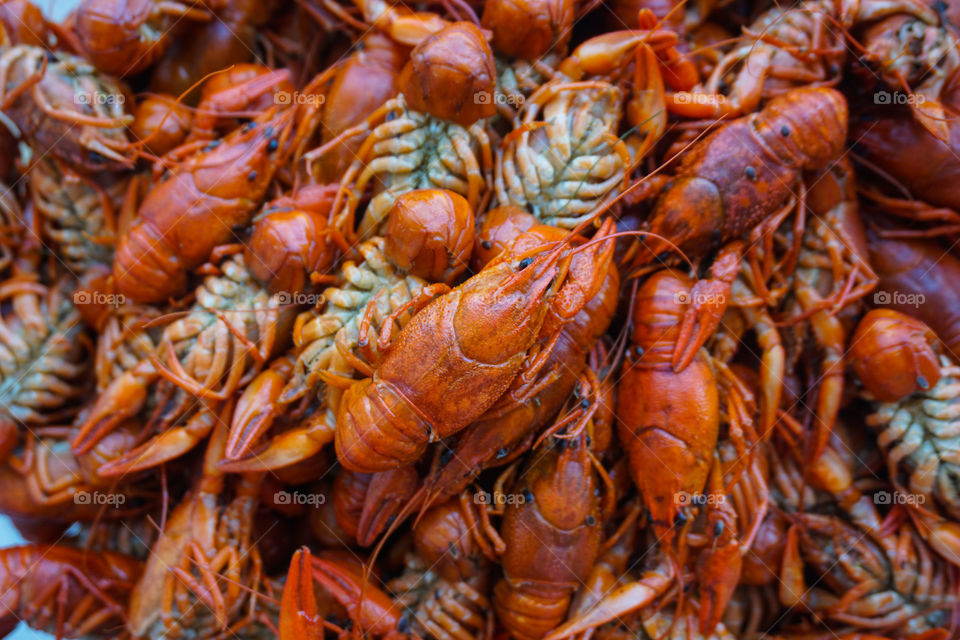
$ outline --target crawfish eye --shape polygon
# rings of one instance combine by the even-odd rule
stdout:
[[[533,259],[528,257],[528,258],[523,259],[518,265],[518,269],[523,270],[533,262]]]
[[[533,502],[534,500],[534,496],[532,492],[528,489],[523,489],[522,494],[525,501],[526,502]]]
[[[507,456],[509,452],[508,448],[504,447],[504,448],[499,449],[496,454],[496,459],[501,459]]]
[[[483,240],[481,243],[482,248],[486,250],[488,250],[492,248],[492,243],[488,240]]]
[[[453,450],[448,448],[444,450],[441,454],[440,460],[442,465],[446,465],[452,458],[454,454]]]
[[[268,150],[272,152],[273,151],[275,151],[278,147],[278,142],[276,138],[272,139],[268,142]]]
[[[724,521],[719,521],[715,524],[713,533],[715,537],[719,537],[723,533],[724,529]]]
[[[593,526],[597,523],[595,519],[592,515],[588,515],[585,520],[586,525],[589,526]]]
[[[918,375],[916,381],[917,385],[922,389],[929,389],[929,382],[923,375]]]

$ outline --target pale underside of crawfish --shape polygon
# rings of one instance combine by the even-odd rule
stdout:
[[[207,638],[222,633],[227,637],[250,638],[275,638],[249,612],[255,608],[256,592],[262,585],[261,559],[250,529],[257,500],[249,495],[240,495],[222,504],[218,495],[202,491],[186,496],[171,514],[166,530],[154,548],[132,600],[128,628],[136,637],[155,638]],[[220,611],[214,609],[215,600],[202,597],[217,590],[222,602]],[[203,593],[198,584],[210,589],[209,580],[215,580],[215,588]],[[189,586],[182,576],[196,581]],[[172,596],[167,596],[165,591],[173,591]]]
[[[602,87],[560,89],[542,105],[532,98],[523,109],[520,126],[525,129],[519,136],[511,137],[506,149],[497,153],[495,184],[498,204],[526,207],[544,224],[573,229],[622,184],[630,159],[623,144],[616,136],[622,104],[622,93],[617,87],[604,83]]]
[[[743,36],[740,44],[722,58],[707,82],[707,91],[717,92],[725,82],[734,86],[732,99],[742,99],[738,92],[747,92],[758,80],[762,82],[762,90],[743,106],[756,105],[761,97],[767,98],[786,91],[798,85],[798,78],[791,79],[787,71],[780,78],[774,67],[790,70],[802,77],[801,83],[824,83],[837,76],[843,61],[842,49],[839,42],[817,42],[817,36],[832,36],[835,30],[825,27],[832,13],[832,2],[808,2],[799,7],[784,8],[776,7],[770,9],[755,20],[749,27],[750,34]],[[837,50],[830,55],[817,50],[831,45]],[[743,78],[730,77],[732,71]]]
[[[476,209],[486,189],[484,173],[489,171],[489,140],[481,121],[467,128],[408,108],[402,94],[386,105],[393,117],[374,129],[364,144],[359,155],[365,166],[355,181],[354,188],[356,192],[349,195],[348,207],[354,207],[366,184],[373,178],[378,178],[382,189],[369,203],[359,229],[361,236],[377,233],[397,196],[416,189],[435,188],[447,189],[465,197],[472,208]],[[352,166],[343,179],[344,184],[351,182],[359,169]]]
[[[881,629],[895,629],[900,633],[917,633],[941,626],[947,621],[951,605],[955,600],[955,586],[945,570],[947,565],[933,563],[933,552],[908,524],[890,537],[877,541],[860,529],[835,517],[807,514],[802,517],[801,551],[808,570],[820,578],[804,597],[810,609],[838,624],[852,624]],[[850,596],[854,593],[859,596],[855,601]]]
[[[268,292],[246,268],[242,254],[237,254],[221,264],[221,274],[209,276],[196,291],[193,305],[165,327],[152,350],[151,327],[138,327],[135,322],[117,327],[123,349],[128,350],[122,363],[103,361],[101,375],[124,369],[141,352],[147,357],[111,381],[86,415],[74,440],[74,451],[80,453],[86,451],[122,420],[138,414],[145,408],[149,410],[148,430],[160,431],[158,438],[166,437],[168,446],[159,446],[156,440],[144,444],[115,462],[110,472],[121,473],[131,470],[124,465],[150,466],[158,461],[157,456],[167,459],[182,454],[210,432],[218,405],[248,383],[271,353],[280,317],[279,299]],[[169,427],[187,424],[173,435],[166,432]]]
[[[407,558],[405,572],[387,584],[388,589],[397,594],[396,601],[406,609],[405,616],[412,631],[425,638],[435,638],[439,640],[452,640],[458,638],[483,638],[491,605],[489,600],[483,593],[486,576],[478,574],[472,580],[452,582],[440,576],[417,555],[411,554]]]
[[[134,306],[121,306],[111,313],[97,339],[95,355],[95,366],[97,390],[101,392],[107,388],[113,380],[125,373],[131,371],[151,354],[156,348],[161,329],[147,329],[142,326],[143,322],[157,315],[144,308],[138,308]]]
[[[960,369],[942,356],[941,378],[931,390],[910,396],[898,402],[878,404],[875,413],[867,418],[867,423],[879,430],[878,443],[885,450],[892,474],[901,472],[906,474],[909,490],[933,499],[954,518],[960,518]]]
[[[193,310],[185,317],[168,326],[163,337],[172,341],[185,369],[198,380],[214,379],[225,373],[218,358],[231,357],[241,363],[252,364],[252,358],[238,358],[239,353],[247,353],[247,347],[234,338],[225,324],[255,344],[263,339],[263,327],[275,321],[279,302],[253,276],[246,267],[242,255],[236,255],[222,266],[223,276],[208,278],[197,291]],[[221,353],[225,345],[233,353]]]
[[[122,195],[123,183],[118,183],[108,191],[51,159],[45,157],[35,165],[30,173],[30,182],[36,208],[42,217],[44,232],[57,246],[58,254],[70,269],[81,272],[93,264],[111,265],[113,260],[113,245],[115,241],[114,213]]]
[[[344,355],[344,351],[367,359],[368,364],[374,364],[378,358],[376,339],[387,317],[396,309],[412,300],[427,283],[416,276],[401,274],[384,255],[384,241],[382,237],[374,237],[358,245],[357,249],[363,258],[361,262],[346,261],[340,271],[345,283],[339,287],[329,287],[323,293],[325,304],[322,311],[312,310],[304,312],[297,320],[295,346],[298,352],[293,377],[284,396],[291,399],[305,391],[317,389],[321,381],[318,374],[327,372],[342,376],[352,376],[355,368]],[[328,409],[335,411],[339,390],[327,387]],[[366,318],[369,323],[368,344],[360,349],[361,327]]]
[[[522,100],[528,97],[548,79],[539,66],[522,59],[510,59],[498,56],[494,59],[497,70],[497,89],[498,95],[497,102],[511,106],[516,110],[522,105]],[[545,55],[543,60],[537,62],[554,68],[560,61],[559,55],[551,52]]]
[[[61,282],[42,295],[32,292],[14,295],[11,309],[4,313],[0,325],[0,406],[7,417],[30,424],[40,424],[49,422],[57,417],[57,411],[72,399],[76,399],[83,391],[80,377],[86,369],[82,362],[83,352],[79,338],[83,330],[79,314],[68,296],[67,282]]]

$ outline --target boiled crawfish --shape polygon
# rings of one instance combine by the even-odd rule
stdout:
[[[50,154],[74,167],[87,171],[115,171],[130,167],[136,158],[136,148],[129,144],[124,126],[132,120],[124,111],[125,95],[121,87],[108,77],[100,75],[82,58],[64,53],[51,53],[44,48],[21,45],[5,49],[0,56],[0,108],[14,122],[29,145],[40,155]]]

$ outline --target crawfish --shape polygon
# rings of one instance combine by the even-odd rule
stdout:
[[[0,296],[5,302],[0,320],[0,401],[2,421],[6,423],[34,425],[51,423],[72,415],[67,405],[84,394],[82,375],[88,369],[85,365],[86,350],[82,337],[83,328],[79,313],[70,297],[71,287],[67,281],[61,280],[49,286],[41,284],[33,277],[15,268],[15,276],[0,286]]]
[[[700,257],[717,245],[723,245],[753,229],[762,232],[764,224],[773,224],[800,199],[795,194],[803,178],[803,171],[822,169],[839,156],[846,138],[847,104],[842,94],[831,89],[807,87],[773,98],[761,111],[726,124],[695,144],[682,159],[674,177],[663,179],[661,191],[651,214],[643,227],[653,235],[634,262],[646,265],[662,253],[677,249]],[[713,268],[720,273],[710,280],[701,281],[691,293],[692,303],[685,316],[673,362],[675,370],[687,366],[693,354],[715,330],[724,311],[739,265],[727,267],[719,257]],[[742,253],[742,247],[731,243],[721,252],[721,256]]]
[[[220,132],[228,132],[241,125],[241,121],[233,114],[246,112],[261,113],[276,104],[290,104],[294,91],[290,71],[285,69],[272,70],[262,64],[240,64],[232,66],[229,70],[211,77],[203,84],[199,102],[194,113],[193,125],[187,141],[215,140]]]
[[[258,590],[267,584],[263,575],[260,553],[252,534],[254,513],[257,507],[261,474],[247,474],[229,478],[215,468],[223,455],[229,416],[225,416],[210,439],[203,463],[203,473],[195,487],[170,514],[163,532],[153,548],[141,578],[133,590],[129,611],[128,629],[135,637],[158,636],[170,638],[219,633],[255,633],[258,626],[276,619],[259,597]]]
[[[95,634],[116,633],[125,621],[127,596],[142,570],[141,562],[125,555],[107,552],[85,552],[65,546],[43,545],[23,545],[0,549],[0,584],[2,588],[4,615],[0,625],[0,633],[8,634],[22,619],[33,628],[53,633],[60,637],[80,638]]]
[[[473,525],[460,500],[454,499],[426,511],[413,529],[414,551],[406,554],[403,573],[386,584],[387,589],[397,595],[395,601],[406,610],[398,623],[398,629],[407,628],[409,633],[446,640],[457,638],[491,638],[493,622],[491,604],[487,597],[491,582],[491,565],[481,552],[481,546],[476,540],[479,533]]]
[[[600,290],[589,299],[573,318],[563,324],[555,343],[548,352],[544,351],[546,361],[536,378],[518,377],[494,407],[464,431],[425,483],[428,492],[436,500],[459,493],[486,468],[506,464],[528,448],[534,437],[553,417],[570,395],[579,379],[583,390],[580,409],[585,401],[595,410],[597,402],[588,392],[594,385],[582,373],[587,363],[587,357],[599,337],[608,327],[614,315],[619,284],[619,274],[612,262],[608,267]],[[561,240],[565,234],[556,228],[530,224],[526,235],[516,234],[524,239],[511,246],[510,251],[524,250],[537,244]],[[575,269],[590,269],[586,256],[574,256]],[[540,349],[548,350],[550,335],[540,337]],[[524,215],[531,224],[533,217],[523,212],[512,220],[522,220]]]
[[[814,0],[797,7],[772,7],[759,16],[749,27],[744,27],[743,34],[729,52],[723,55],[704,84],[693,93],[684,91],[668,94],[667,105],[671,112],[697,118],[744,115],[756,111],[762,100],[788,93],[799,86],[831,86],[839,81],[846,50],[841,38],[831,26],[835,22],[834,2]],[[728,96],[721,93],[722,87],[730,87]]]
[[[570,0],[525,0],[521,2],[512,2],[505,0],[485,0],[481,25],[492,31],[492,46],[499,54],[533,62],[553,51],[565,52],[570,38],[574,21],[574,2]]]
[[[315,453],[333,437],[334,414],[342,393],[342,385],[325,383],[350,378],[356,368],[369,371],[369,366],[356,354],[361,354],[371,364],[382,358],[377,341],[369,342],[370,330],[394,322],[394,313],[401,324],[407,320],[406,306],[426,293],[427,283],[420,278],[399,272],[384,254],[384,238],[375,237],[357,246],[362,262],[346,261],[339,271],[345,282],[341,287],[329,287],[322,293],[322,309],[305,311],[297,317],[293,330],[294,350],[289,356],[292,361],[292,375],[286,376],[268,370],[258,377],[245,392],[236,413],[227,452],[228,460],[248,461],[269,468],[286,465]],[[287,407],[305,397],[308,402],[316,398],[322,401],[311,416],[294,430],[281,435],[264,450],[250,456],[251,445],[270,427],[280,408]],[[224,464],[224,469],[239,470],[244,467]],[[286,367],[279,361],[275,366]]]
[[[622,92],[614,85],[598,81],[566,84],[548,84],[532,94],[524,105],[518,127],[506,137],[496,152],[495,187],[499,204],[526,207],[544,224],[573,228],[590,216],[599,205],[622,189],[633,162],[626,144],[616,136],[621,112]]]
[[[179,19],[208,20],[212,17],[208,12],[175,1],[165,0],[84,0],[76,10],[75,19],[76,35],[87,58],[99,69],[107,74],[120,76],[133,75],[146,69],[160,58],[170,43],[170,30]]]
[[[850,363],[858,378],[872,397],[878,401],[886,403],[897,402],[914,393],[929,392],[940,379],[940,362],[938,356],[939,341],[935,333],[923,322],[898,311],[887,309],[873,309],[861,319],[850,345]]]
[[[908,520],[887,534],[872,531],[863,524],[850,525],[839,517],[804,513],[789,516],[794,523],[787,536],[782,579],[781,600],[785,605],[807,608],[823,619],[839,624],[851,624],[861,628],[898,630],[902,633],[917,632],[943,626],[956,599],[956,585],[945,570],[949,565],[933,562],[932,551]],[[804,571],[817,578],[816,586],[807,589],[803,579]]]
[[[114,262],[114,275],[119,291],[133,301],[157,303],[184,292],[190,272],[206,261],[214,248],[230,241],[234,236],[234,227],[246,225],[265,194],[278,165],[283,163],[297,144],[298,134],[294,133],[298,108],[269,109],[254,121],[241,127],[218,144],[212,143],[191,155],[164,180],[149,192],[140,207],[138,220],[120,237]]]
[[[313,582],[319,582],[326,592],[345,608],[356,631],[378,637],[397,637],[403,614],[400,605],[379,587],[368,583],[363,568],[355,557],[330,554],[315,558],[307,547],[293,553],[283,592],[279,620],[279,637],[283,640],[323,640],[325,627],[342,632],[340,637],[345,637],[344,631],[326,620],[327,608],[325,601],[318,604]]]
[[[326,93],[322,119],[321,142],[327,143],[349,129],[359,124],[399,92],[399,75],[409,55],[409,50],[380,33],[374,32],[366,35],[357,43],[356,49],[337,71]],[[331,182],[339,179],[350,165],[364,141],[358,137],[337,146],[319,160],[315,170],[322,181]]]
[[[266,22],[274,7],[274,3],[260,0],[215,0],[201,4],[213,10],[215,18],[204,22],[194,21],[183,24],[162,57],[152,68],[149,86],[150,90],[179,96],[207,75],[234,65],[252,61],[256,47],[257,27]]]
[[[909,3],[908,8],[868,25],[863,31],[861,38],[865,52],[861,58],[868,67],[877,71],[884,82],[896,90],[903,89],[911,94],[910,108],[914,118],[936,138],[943,141],[949,140],[948,124],[950,113],[941,102],[941,94],[946,93],[960,67],[960,53],[955,29],[942,23],[934,8],[924,3]]]
[[[785,323],[800,328],[798,323],[806,321],[820,351],[819,387],[813,410],[813,427],[809,444],[811,457],[815,459],[822,452],[842,401],[844,382],[843,369],[846,340],[851,323],[860,307],[857,303],[875,287],[877,278],[869,261],[866,237],[859,216],[852,168],[849,162],[839,161],[832,168],[806,179],[814,186],[803,192],[812,215],[802,234],[796,257],[796,264]]]
[[[914,493],[932,498],[954,519],[960,511],[960,496],[956,488],[960,470],[956,462],[955,444],[960,425],[958,418],[958,390],[960,386],[960,369],[945,357],[941,356],[936,382],[924,380],[931,387],[893,402],[875,402],[874,413],[867,418],[868,424],[880,431],[878,441],[886,456],[891,478],[896,479],[903,475],[907,476],[907,487]],[[925,356],[928,360],[933,350]]]
[[[804,171],[824,168],[839,157],[846,139],[848,113],[846,100],[838,91],[825,88],[804,88],[773,98],[762,110],[724,125],[697,143],[684,155],[676,172],[665,184],[646,225],[650,231],[666,238],[682,250],[700,256],[710,248],[737,238],[779,210],[793,197]],[[668,243],[655,240],[645,242],[651,257],[671,248]]]
[[[495,71],[493,57],[479,29],[468,23],[455,23],[422,42],[413,52],[399,79],[401,94],[383,105],[361,123],[307,154],[310,172],[315,178],[321,168],[315,162],[343,140],[368,133],[354,160],[341,179],[341,189],[334,208],[343,229],[353,230],[352,221],[359,201],[371,180],[378,178],[384,187],[369,203],[358,231],[362,238],[382,231],[383,222],[398,194],[421,188],[445,188],[465,197],[473,211],[477,209],[490,181],[487,174],[492,164],[489,138],[480,119],[494,115],[493,103],[474,99],[477,94],[493,95],[495,88]]]
[[[955,283],[960,282],[960,261],[953,254],[943,251],[939,243],[931,241],[903,240],[884,238],[875,230],[868,230],[868,240],[871,262],[879,278],[879,284],[873,298],[876,303],[912,316],[930,326],[954,358],[960,353],[960,290]],[[914,304],[919,299],[923,304]]]
[[[410,318],[410,308],[420,306],[436,292],[448,288],[442,284],[429,285],[421,276],[451,280],[466,268],[472,247],[473,215],[464,198],[443,190],[417,190],[401,195],[390,212],[388,226],[393,235],[386,238],[375,237],[358,247],[363,263],[345,262],[340,272],[346,286],[329,288],[323,293],[323,306],[299,315],[294,332],[295,349],[287,358],[293,363],[294,376],[287,382],[269,370],[256,380],[242,397],[228,447],[228,458],[234,461],[248,453],[251,443],[265,431],[276,416],[277,407],[290,407],[292,402],[301,398],[309,403],[322,392],[321,383],[326,383],[324,401],[303,424],[283,435],[255,457],[258,464],[276,465],[270,458],[277,453],[284,465],[309,456],[329,441],[342,389],[350,384],[354,369],[368,375],[381,358],[384,343],[370,343],[370,333],[398,322],[402,327]],[[241,467],[226,463],[231,470]],[[278,362],[277,367],[286,368],[286,364]]]
[[[871,162],[907,188],[912,195],[925,202],[902,201],[899,208],[882,207],[893,214],[900,209],[905,216],[921,222],[938,222],[955,228],[959,222],[956,212],[960,210],[960,192],[956,189],[960,181],[960,163],[957,159],[957,153],[960,148],[960,125],[955,118],[946,118],[947,137],[938,138],[915,119],[894,112],[891,116],[855,118],[851,123],[851,138],[856,141],[856,148]]]
[[[31,190],[44,233],[57,248],[60,259],[72,270],[83,272],[93,265],[110,265],[113,260],[113,248],[117,231],[117,209],[126,185],[121,180],[103,187],[92,179],[77,173],[64,163],[48,157],[40,159],[31,169],[29,175]]]
[[[628,349],[618,393],[616,414],[620,417],[619,434],[630,458],[632,479],[640,490],[656,531],[668,541],[673,539],[672,528],[680,506],[677,496],[698,496],[706,485],[719,435],[720,421],[720,382],[724,391],[731,437],[737,441],[738,450],[743,450],[745,441],[756,439],[745,404],[751,395],[733,372],[716,361],[703,349],[698,350],[688,367],[676,372],[671,365],[671,357],[679,332],[685,304],[690,295],[693,280],[679,272],[667,269],[655,273],[638,290],[632,311],[633,322],[632,348]]]
[[[118,485],[115,479],[102,476],[99,472],[103,465],[117,458],[134,446],[136,439],[136,427],[127,422],[84,455],[74,455],[70,450],[71,429],[67,427],[40,427],[22,437],[23,445],[11,455],[6,463],[21,476],[28,496],[36,508],[22,515],[39,518],[53,516],[59,518],[72,517],[83,522],[98,519],[113,520],[127,517],[135,513],[156,496],[150,483],[133,481]],[[98,493],[116,498],[107,508],[93,500]],[[11,479],[4,488],[12,493],[18,493]],[[71,508],[71,501],[77,508]]]
[[[419,276],[430,282],[440,282],[451,286],[468,267],[474,243],[474,219],[473,210],[462,196],[450,191],[438,189],[424,189],[409,192],[398,197],[390,211],[385,229],[385,254],[400,270]]]
[[[137,415],[144,406],[153,405],[153,413],[146,427],[146,432],[159,431],[153,438],[100,469],[104,475],[117,474],[150,467],[184,454],[209,434],[214,425],[219,406],[253,378],[275,349],[277,336],[282,335],[290,320],[276,298],[258,285],[245,266],[242,256],[235,256],[223,263],[221,275],[212,275],[196,290],[194,306],[165,327],[153,350],[147,351],[146,357],[114,379],[85,416],[73,441],[73,450],[79,454],[87,451],[122,421]],[[166,381],[150,390],[150,384],[161,378]]]
[[[293,196],[285,196],[270,202],[254,218],[250,239],[245,248],[245,260],[253,273],[271,292],[284,293],[289,297],[308,291],[310,279],[330,270],[337,256],[337,247],[343,244],[341,235],[329,225],[329,213],[337,185],[309,185]]]
[[[108,77],[97,74],[94,68],[81,58],[64,53],[52,53],[43,48],[20,45],[4,49],[0,57],[0,108],[14,122],[29,145],[40,156],[50,154],[73,167],[87,171],[113,171],[129,168],[134,162],[136,148],[129,144],[124,126],[132,120],[124,111],[125,95],[122,89]]]
[[[49,46],[50,28],[41,10],[29,0],[7,0],[0,4],[0,23],[6,32],[6,37],[14,44],[21,44],[42,47]]]
[[[563,242],[557,248],[517,261],[511,255],[493,263],[455,289],[431,302],[402,329],[372,376],[350,386],[340,400],[337,417],[336,446],[339,460],[345,467],[360,471],[389,470],[413,461],[422,454],[430,440],[451,436],[478,418],[502,396],[517,375],[531,375],[523,369],[529,351],[541,333],[548,318],[570,319],[599,288],[614,246],[610,239],[589,246],[594,268],[584,273],[569,271],[570,251]],[[551,333],[560,331],[555,319],[545,325]],[[425,350],[433,355],[428,361],[418,356]]]
[[[504,577],[494,586],[493,605],[500,622],[515,638],[540,639],[561,622],[577,587],[588,575],[599,553],[603,534],[600,502],[597,496],[598,485],[585,436],[582,432],[577,438],[557,442],[536,452],[512,491],[523,499],[507,506],[501,527],[506,550],[502,558]]]

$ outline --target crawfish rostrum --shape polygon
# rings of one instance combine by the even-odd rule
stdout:
[[[57,638],[213,638],[485,640],[646,639],[960,640],[960,110],[960,1],[902,0],[442,0],[409,5],[381,0],[76,0],[58,22],[28,0],[0,0],[0,510],[24,539],[0,551],[0,637],[22,624]]]

